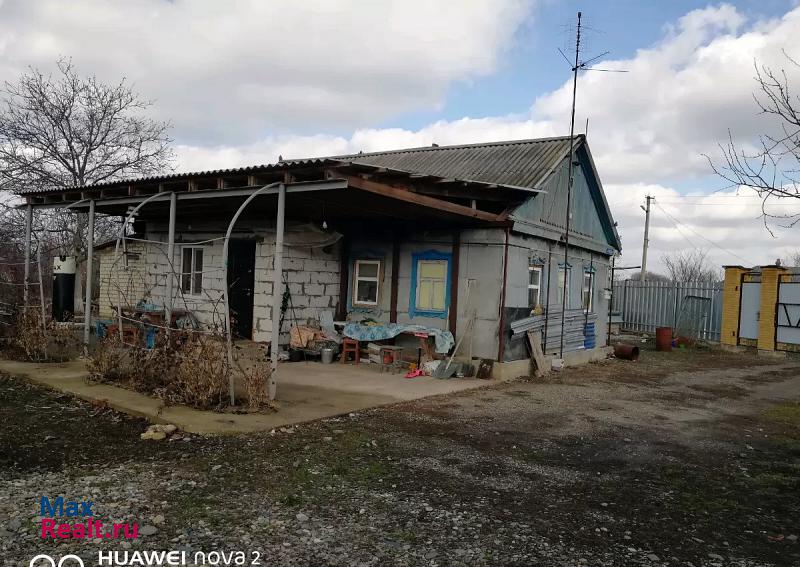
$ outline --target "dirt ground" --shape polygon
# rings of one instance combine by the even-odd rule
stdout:
[[[221,550],[259,551],[263,565],[650,565],[725,566],[800,565],[800,361],[771,359],[706,349],[660,353],[645,349],[639,363],[611,360],[534,379],[492,385],[484,389],[426,399],[258,435],[223,438],[188,436],[160,442],[139,440],[146,423],[5,377],[0,380],[0,556],[7,565],[26,565],[35,553],[77,553],[95,566],[98,550],[180,549],[189,552]],[[139,523],[140,537],[132,541],[43,541],[39,536],[39,498],[61,494],[69,500],[92,499],[98,520]]]

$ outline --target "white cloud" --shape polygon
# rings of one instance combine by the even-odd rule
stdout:
[[[533,5],[525,0],[446,2],[359,2],[340,0],[309,2],[236,2],[139,0],[121,11],[116,4],[84,0],[70,3],[68,10],[59,2],[5,2],[0,9],[0,78],[13,77],[26,63],[45,64],[61,54],[72,54],[80,67],[113,78],[123,69],[143,93],[158,98],[157,110],[175,122],[180,170],[196,170],[274,162],[279,158],[315,156],[406,147],[562,135],[568,130],[571,83],[541,96],[522,114],[435,122],[417,130],[368,127],[410,109],[435,108],[443,103],[448,86],[492,73]],[[772,21],[750,21],[734,8],[724,4],[690,12],[666,28],[662,39],[625,60],[603,61],[602,68],[623,69],[629,73],[585,73],[580,77],[577,122],[580,132],[588,116],[590,144],[623,239],[625,264],[640,263],[643,215],[638,206],[648,192],[680,223],[680,231],[659,207],[654,207],[650,266],[658,270],[660,255],[673,249],[708,246],[711,259],[719,264],[771,262],[799,246],[798,230],[777,230],[775,239],[764,229],[757,201],[711,195],[705,200],[683,197],[674,187],[709,187],[709,167],[702,153],[713,153],[730,132],[744,145],[768,125],[753,103],[754,60],[780,68],[784,49],[800,58],[795,39],[800,33],[800,7]],[[719,250],[697,235],[711,239],[735,254]],[[788,80],[800,86],[800,75],[793,73]],[[782,205],[775,210],[795,211]]]
[[[458,81],[468,81],[492,72],[530,11],[532,0],[467,0],[462,2],[321,0],[297,2],[289,0],[220,2],[216,0],[135,0],[121,4],[102,0],[40,1],[11,0],[0,3],[0,79],[11,80],[28,65],[50,67],[58,57],[71,56],[80,72],[93,72],[110,81],[126,75],[144,95],[157,99],[156,112],[174,123],[179,140],[199,145],[212,141],[247,144],[271,131],[323,131],[372,124],[403,111],[436,108],[442,104],[447,88]]]
[[[782,49],[792,53],[800,27],[800,8],[777,20],[749,22],[730,5],[693,10],[667,29],[662,40],[650,48],[639,50],[632,59],[603,62],[602,68],[626,69],[628,73],[587,73],[580,78],[577,124],[583,125],[586,117],[590,117],[589,140],[623,239],[625,264],[640,263],[644,215],[638,207],[648,192],[657,196],[659,206],[653,209],[650,267],[660,269],[660,256],[672,250],[696,247],[708,249],[710,259],[719,264],[772,262],[799,247],[798,228],[786,231],[773,222],[775,238],[764,227],[759,201],[746,192],[738,199],[715,192],[706,199],[684,198],[673,186],[708,185],[709,166],[702,154],[714,154],[730,130],[737,141],[746,145],[769,124],[753,105],[754,60],[778,67],[783,63]],[[437,122],[415,131],[399,129],[358,129],[350,136],[275,136],[250,145],[202,150],[181,148],[182,161],[189,169],[205,167],[208,159],[225,166],[276,160],[279,153],[287,158],[438,144],[477,142],[564,134],[568,126],[571,86],[567,81],[562,87],[537,99],[525,116],[502,116]],[[787,207],[785,203],[771,208],[774,213],[800,212],[800,206]],[[789,69],[792,83],[800,86],[800,75]],[[679,229],[660,207],[679,221]],[[720,250],[702,237],[718,244],[729,251]]]

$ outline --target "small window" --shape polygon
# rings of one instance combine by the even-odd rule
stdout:
[[[184,247],[182,250],[182,260],[181,289],[183,293],[193,295],[198,295],[202,293],[203,259],[203,247]]]
[[[529,307],[533,309],[540,305],[541,295],[542,267],[541,265],[535,265],[531,264],[529,267],[528,292],[529,302]]]
[[[590,272],[584,272],[582,292],[582,306],[585,312],[593,312],[594,278],[594,273]]]
[[[570,291],[571,271],[571,267],[564,268],[563,266],[559,266],[558,271],[558,301],[560,306],[564,300],[564,295],[566,292],[566,309],[570,309]],[[566,286],[565,283],[565,275],[566,277]]]
[[[356,260],[354,266],[354,289],[353,306],[377,306],[379,297],[380,285],[381,263],[379,260]]]
[[[447,280],[448,264],[448,260],[419,260],[417,266],[416,299],[416,310],[426,312],[445,312],[446,304]]]

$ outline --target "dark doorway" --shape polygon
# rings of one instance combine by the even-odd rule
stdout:
[[[240,338],[251,339],[253,328],[254,273],[255,267],[255,254],[256,242],[252,240],[231,240],[229,244],[228,267],[229,303],[232,322],[231,328],[234,338]]]

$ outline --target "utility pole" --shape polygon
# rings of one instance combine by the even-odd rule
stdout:
[[[644,233],[643,248],[640,276],[640,281],[644,282],[646,277],[647,257],[649,242],[649,232],[651,204],[651,200],[655,201],[655,198],[647,194],[646,199],[646,207],[640,205],[640,207],[646,214]]]

